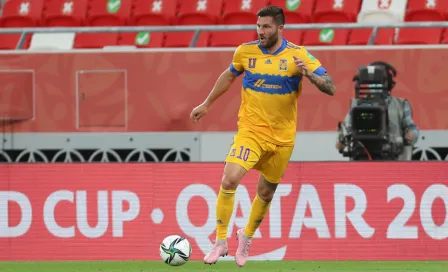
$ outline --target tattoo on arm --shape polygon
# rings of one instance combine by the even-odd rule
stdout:
[[[336,90],[332,79],[328,74],[325,74],[321,76],[319,76],[316,74],[312,73],[309,77],[308,75],[309,80],[322,92],[329,95],[334,95]]]

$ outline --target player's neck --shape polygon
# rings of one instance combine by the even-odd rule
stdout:
[[[268,49],[267,48],[268,53],[272,54],[276,52],[277,52],[277,50],[281,47],[283,43],[283,39],[279,37],[279,39],[278,39],[276,44],[272,47]]]

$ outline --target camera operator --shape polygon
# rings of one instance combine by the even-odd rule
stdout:
[[[377,61],[370,64],[366,67],[361,67],[354,79],[357,97],[352,99],[351,108],[344,121],[339,123],[339,133],[336,145],[337,150],[342,154],[349,157],[353,160],[392,160],[407,161],[412,159],[412,154],[413,146],[416,142],[419,136],[419,130],[412,118],[412,110],[409,102],[405,99],[390,95],[395,83],[394,79],[397,74],[396,68],[385,62]],[[353,127],[356,121],[356,134]],[[381,122],[383,128],[378,128]],[[353,115],[356,108],[357,114]],[[373,104],[367,101],[375,101]],[[378,100],[376,97],[382,97]],[[349,151],[345,151],[348,147]],[[384,152],[387,148],[388,152]]]

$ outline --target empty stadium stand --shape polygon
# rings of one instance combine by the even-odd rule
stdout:
[[[448,17],[448,1],[424,0],[404,0],[400,1],[388,0],[287,0],[237,0],[231,1],[215,0],[41,0],[8,0],[1,5],[0,28],[41,27],[121,26],[158,26],[181,25],[218,25],[255,24],[257,11],[262,7],[269,4],[281,6],[285,10],[288,24],[362,22],[395,22],[446,21]],[[189,47],[195,32],[145,32],[143,33],[78,33],[73,40],[73,48],[101,48],[105,46],[134,46],[138,48],[177,47]],[[322,30],[284,30],[284,36],[294,43],[308,45],[367,45],[373,29],[324,29]],[[439,44],[448,41],[443,28],[399,29],[379,29],[375,41],[375,45],[406,44]],[[201,32],[195,46],[202,47],[235,46],[243,42],[257,39],[255,31],[222,31],[218,32]],[[0,35],[0,49],[15,49],[21,34]],[[33,34],[29,34],[24,45],[25,49],[31,47]]]

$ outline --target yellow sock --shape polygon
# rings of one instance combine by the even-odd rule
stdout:
[[[246,236],[251,238],[254,236],[255,232],[258,228],[267,212],[269,210],[270,204],[272,202],[266,202],[261,199],[257,194],[252,204],[249,220],[245,228],[245,232]]]
[[[236,190],[226,190],[221,187],[218,196],[216,208],[216,219],[217,225],[216,238],[221,240],[225,240],[227,238],[227,234],[229,222],[233,212],[235,195]]]

